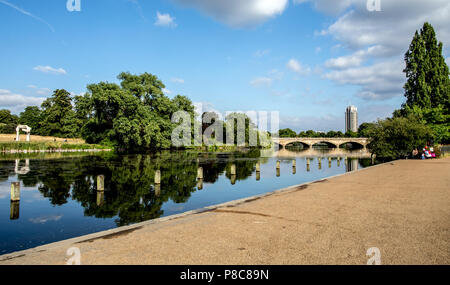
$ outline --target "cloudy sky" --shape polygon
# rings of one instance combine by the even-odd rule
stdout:
[[[350,104],[356,105],[360,113],[360,122],[371,121],[388,116],[403,103],[404,65],[403,57],[415,32],[426,20],[435,27],[438,39],[444,43],[444,55],[449,63],[450,49],[450,2],[446,0],[379,0],[380,12],[375,3],[368,6],[367,0],[154,0],[80,0],[82,11],[68,11],[67,0],[0,0],[0,108],[7,108],[18,114],[27,105],[38,105],[57,88],[63,88],[75,94],[85,93],[87,84],[103,81],[117,82],[116,76],[123,71],[135,73],[149,72],[157,75],[166,85],[165,93],[169,96],[180,94],[188,96],[196,103],[221,112],[232,111],[280,111],[281,127],[291,127],[297,131],[311,129],[324,131],[344,129],[344,108]]]

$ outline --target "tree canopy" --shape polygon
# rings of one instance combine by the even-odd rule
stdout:
[[[437,142],[446,143],[450,142],[450,88],[449,69],[442,54],[443,48],[442,42],[438,42],[434,29],[430,23],[425,23],[420,31],[416,31],[408,50],[405,55],[406,66],[404,70],[407,80],[405,87],[404,85],[406,101],[401,110],[393,114],[397,117],[406,117],[411,114],[420,119],[421,122],[430,126],[434,133],[434,137]]]

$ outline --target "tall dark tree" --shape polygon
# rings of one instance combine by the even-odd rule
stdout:
[[[419,33],[417,30],[407,52],[405,55],[406,67],[403,71],[406,73],[407,81],[404,87],[407,100],[406,103],[409,107],[416,105],[422,108],[434,108],[444,104],[449,109],[450,84],[449,73],[449,69],[442,54],[443,46],[442,42],[438,42],[436,36],[435,32],[431,24],[425,23]]]
[[[450,88],[449,69],[442,54],[443,44],[437,40],[435,32],[433,28],[429,23],[425,23],[420,32],[416,31],[410,46],[405,56],[406,66],[404,72],[406,73],[407,81],[404,87],[405,91],[406,102],[401,110],[394,113],[394,117],[406,116],[411,113],[421,121],[421,122],[430,126],[434,133],[435,141],[447,144],[450,140]]]
[[[76,137],[79,131],[77,128],[75,120],[75,113],[72,104],[72,99],[69,92],[63,89],[57,89],[50,98],[46,99],[42,104],[42,120],[40,126],[41,134],[43,135],[59,137]]]

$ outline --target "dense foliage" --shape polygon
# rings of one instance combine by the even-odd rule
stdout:
[[[19,117],[15,115],[11,114],[12,113],[8,110],[0,110],[0,133],[6,133],[8,134],[15,133],[17,125],[19,121]]]
[[[408,117],[411,113],[415,117],[419,119],[421,123],[428,125],[433,131],[435,141],[441,143],[450,143],[450,88],[449,69],[442,54],[443,48],[443,44],[437,40],[435,32],[433,28],[429,23],[425,23],[419,33],[417,30],[405,56],[406,67],[404,71],[407,77],[407,81],[404,87],[405,91],[406,103],[393,115],[396,117]]]
[[[120,84],[104,82],[88,85],[87,92],[83,95],[72,96],[64,89],[55,90],[52,96],[44,101],[40,107],[32,106],[28,107],[18,116],[13,115],[7,110],[0,110],[0,131],[4,133],[14,133],[18,122],[32,127],[32,134],[68,138],[81,137],[85,139],[87,143],[111,146],[129,151],[133,151],[149,149],[166,149],[172,147],[172,136],[174,129],[181,123],[176,120],[172,121],[174,114],[179,111],[185,111],[190,117],[191,122],[188,126],[188,142],[193,143],[196,132],[209,135],[203,137],[203,142],[207,141],[211,145],[220,145],[227,142],[249,146],[257,138],[255,142],[259,145],[259,133],[249,117],[240,113],[232,113],[223,121],[216,120],[214,116],[206,120],[203,125],[199,122],[195,122],[196,116],[192,102],[185,96],[178,95],[171,99],[164,94],[165,85],[154,75],[147,73],[136,75],[124,72],[119,75]],[[245,136],[238,137],[237,127],[242,123],[245,127]],[[193,130],[197,125],[201,130]]]
[[[380,158],[390,159],[403,158],[409,156],[414,149],[420,150],[430,141],[433,136],[432,130],[427,126],[423,124],[414,116],[411,115],[407,117],[397,117],[385,119],[372,124],[364,130],[371,139],[371,141],[368,146],[372,153],[377,155]]]

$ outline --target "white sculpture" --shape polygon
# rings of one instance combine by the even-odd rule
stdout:
[[[31,128],[29,126],[25,125],[18,125],[16,129],[16,141],[20,141],[20,130],[21,130],[27,133],[27,137],[26,141],[29,142],[30,140],[30,136]]]

